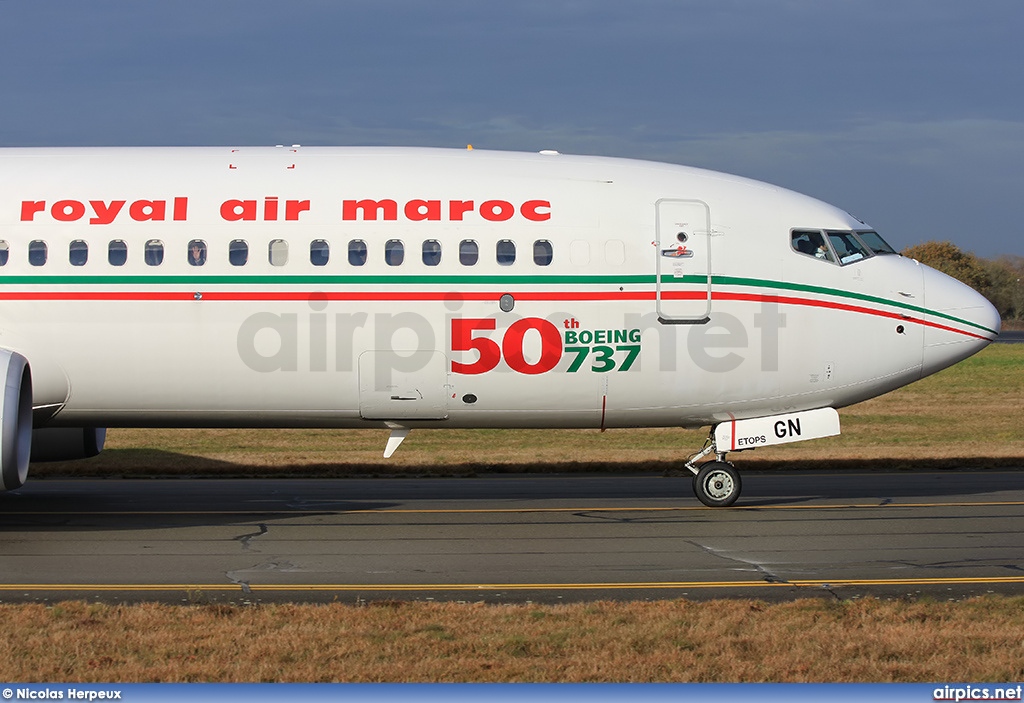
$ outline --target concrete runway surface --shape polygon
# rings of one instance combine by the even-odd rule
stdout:
[[[991,592],[1024,594],[1024,471],[836,472],[744,473],[744,493],[735,509],[706,509],[693,498],[689,479],[644,475],[523,475],[470,478],[286,480],[37,480],[13,494],[0,494],[0,602],[67,600],[198,602],[436,600],[504,602],[565,602],[578,600],[745,597],[774,600],[813,596],[846,598],[855,596],[956,598]]]
[[[1001,343],[1024,343],[1024,331],[1018,330],[1009,330],[1011,331],[1004,330],[995,341]]]

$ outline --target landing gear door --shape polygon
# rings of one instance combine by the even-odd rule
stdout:
[[[711,224],[709,207],[704,201],[666,198],[656,201],[656,239],[655,243],[656,271],[656,311],[662,324],[703,324],[708,322],[711,310],[712,287],[711,276]]]

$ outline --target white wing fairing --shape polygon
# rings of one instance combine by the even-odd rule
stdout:
[[[764,183],[679,166],[606,158],[451,150],[295,148],[0,149],[0,348],[31,366],[30,400],[40,425],[69,428],[77,452],[81,428],[126,426],[309,427],[390,427],[392,451],[414,427],[564,427],[699,426],[841,407],[899,387],[976,352],[997,335],[995,310],[971,289],[898,255],[863,223],[829,205]],[[732,470],[724,464],[701,477],[718,505],[731,503]],[[10,412],[25,402],[25,390],[9,380],[4,401],[4,457]],[[24,477],[15,460],[4,464],[4,488],[16,488]]]

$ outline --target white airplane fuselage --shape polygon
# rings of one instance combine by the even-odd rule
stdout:
[[[30,367],[35,426],[330,427],[567,427],[694,426],[858,403],[918,379],[979,351],[998,334],[999,318],[992,306],[969,287],[874,243],[868,226],[834,206],[764,183],[694,168],[611,158],[430,149],[293,148],[0,149],[0,306],[0,348],[23,356]],[[829,246],[825,259],[803,250],[815,231]]]

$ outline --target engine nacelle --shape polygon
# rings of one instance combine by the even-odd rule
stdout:
[[[26,358],[15,352],[0,349],[0,377],[4,380],[3,393],[0,403],[0,490],[12,490],[21,487],[27,478],[32,440],[32,385],[30,368]]]
[[[31,461],[36,462],[66,461],[94,457],[103,450],[106,432],[105,428],[79,428],[42,428],[33,430],[31,441]]]

